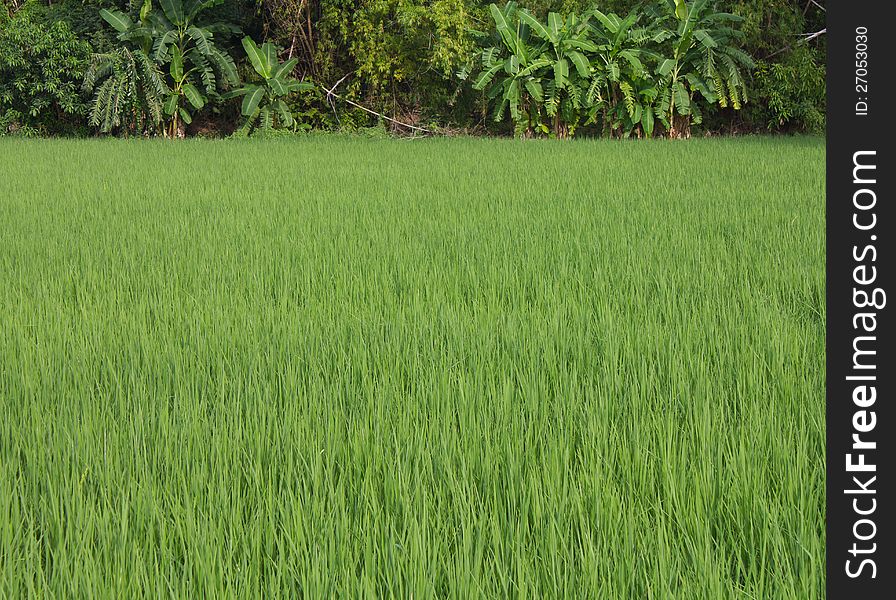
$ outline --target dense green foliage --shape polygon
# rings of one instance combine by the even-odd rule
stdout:
[[[511,1],[502,9],[493,4],[489,6],[497,33],[484,39],[483,49],[477,53],[480,71],[473,88],[484,91],[495,108],[494,119],[500,122],[508,106],[518,134],[531,135],[533,129],[549,130],[542,117],[552,120],[551,130],[557,137],[567,137],[590,112],[589,122],[600,122],[605,132],[629,136],[633,132],[650,137],[659,122],[671,137],[687,135],[691,124],[702,123],[701,105],[740,108],[747,96],[743,70],[754,67],[753,60],[734,43],[744,35],[732,25],[743,20],[735,14],[714,12],[708,0],[691,2],[669,0],[650,12],[633,11],[624,17],[594,9],[580,16],[572,15],[565,18],[551,11],[544,23]],[[468,73],[465,67],[458,75],[465,79]]]
[[[128,133],[141,133],[154,130],[163,124],[163,103],[168,92],[160,67],[143,50],[124,47],[118,47],[108,52],[93,54],[83,84],[83,89],[88,92],[95,89],[89,120],[90,125],[105,133],[118,130]]]
[[[281,63],[278,58],[274,45],[270,43],[263,44],[259,47],[249,36],[243,38],[242,43],[251,65],[260,81],[256,83],[251,83],[228,93],[226,97],[242,97],[241,114],[245,119],[242,129],[247,131],[255,124],[256,120],[260,121],[260,128],[267,132],[274,128],[275,124],[281,127],[292,127],[295,119],[285,101],[290,93],[314,88],[312,84],[290,77],[299,59],[293,58]]]
[[[805,130],[816,131],[824,128],[825,120],[826,87],[825,80],[826,74],[823,61],[819,50],[802,46],[789,53],[779,62],[760,61],[753,78],[753,95],[762,101],[750,104],[750,118],[756,127],[764,127],[768,130]]]
[[[217,39],[239,31],[239,27],[227,22],[210,22],[207,17],[209,9],[221,4],[222,0],[159,0],[161,9],[153,9],[152,0],[144,0],[136,22],[123,12],[101,9],[100,14],[119,34],[117,39],[127,44],[124,50],[138,59],[125,65],[135,65],[127,82],[121,82],[110,68],[97,73],[95,78],[101,78],[106,72],[111,75],[97,91],[94,102],[94,114],[117,112],[122,89],[134,90],[125,95],[140,104],[138,122],[157,125],[163,120],[157,109],[160,104],[166,119],[164,134],[171,138],[180,134],[181,124],[190,125],[193,111],[201,110],[211,98],[218,98],[221,85],[236,85],[238,81],[236,66],[230,55],[219,47]]]
[[[85,113],[85,103],[79,93],[80,84],[86,67],[90,46],[76,36],[65,22],[49,22],[45,11],[35,5],[29,5],[17,13],[15,19],[8,20],[5,15],[0,14],[0,133],[39,134],[70,132],[79,126]]]
[[[353,598],[818,598],[824,595],[824,144],[822,139],[703,139],[678,142],[455,140],[380,141],[309,135],[297,140],[168,143],[153,140],[1,141],[0,182],[0,520],[0,597]],[[46,164],[64,164],[67,169],[47,178]]]
[[[815,4],[794,0],[720,0],[709,3],[701,13],[738,15],[738,23],[689,23],[690,29],[707,31],[724,49],[708,64],[705,40],[679,30],[682,20],[674,18],[679,6],[699,6],[700,0],[520,0],[520,12],[547,26],[554,11],[562,34],[583,35],[601,48],[585,53],[595,71],[585,75],[572,59],[541,49],[541,57],[556,59],[527,84],[556,95],[534,103],[523,79],[514,84],[501,75],[496,82],[520,102],[508,100],[502,120],[494,121],[497,104],[488,98],[492,83],[479,90],[454,75],[468,63],[477,45],[499,33],[486,0],[222,0],[186,3],[204,7],[203,35],[190,35],[190,23],[176,24],[164,10],[176,8],[169,0],[54,0],[5,0],[6,11],[0,11],[0,132],[72,133],[88,125],[102,132],[188,134],[204,130],[227,132],[246,122],[237,100],[226,101],[220,96],[234,85],[228,64],[235,60],[239,73],[255,78],[237,39],[204,26],[233,22],[258,45],[273,43],[281,62],[297,59],[291,77],[316,83],[319,92],[291,93],[281,99],[303,128],[348,129],[375,124],[375,116],[338,99],[343,98],[408,124],[496,133],[565,135],[580,127],[586,135],[685,135],[692,127],[707,131],[819,131],[825,126],[824,36],[802,43],[801,35],[824,27],[824,14]],[[129,34],[114,31],[99,16],[101,9],[126,16],[136,29],[147,31],[146,18],[154,19],[149,50]],[[154,51],[160,38],[182,51],[185,69],[178,71],[173,53]],[[675,61],[668,74],[658,74],[655,53]],[[534,49],[554,43],[528,31],[526,43]],[[665,28],[674,35],[658,42],[652,38]],[[338,98],[320,92],[338,84]],[[626,58],[649,52],[637,65]],[[570,73],[557,79],[565,61]],[[158,86],[153,71],[157,69],[164,85]],[[201,123],[188,124],[199,114]]]
[[[508,108],[518,133],[530,136],[534,130],[549,131],[549,125],[543,121],[546,117],[554,134],[562,138],[579,124],[592,72],[592,66],[584,52],[598,50],[587,35],[588,20],[571,15],[566,19],[553,12],[549,14],[547,24],[542,24],[525,10],[518,10],[515,2],[510,2],[501,10],[495,3],[489,6],[495,25],[495,34],[485,38],[485,48],[476,54],[481,63],[481,70],[473,87],[477,90],[486,90],[487,97],[495,105],[494,120],[501,121]],[[460,77],[466,78],[466,70],[461,70]]]

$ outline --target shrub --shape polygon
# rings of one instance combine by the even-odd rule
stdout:
[[[818,57],[818,50],[805,46],[800,46],[786,56],[782,62],[759,61],[754,74],[755,95],[763,101],[754,103],[750,116],[753,122],[770,130],[788,130],[800,132],[821,132],[825,126],[826,88],[824,63]]]
[[[66,22],[47,20],[45,9],[34,3],[28,3],[5,23],[0,24],[0,133],[38,134],[71,133],[82,127],[86,106],[79,90],[90,52],[89,44],[77,38]]]

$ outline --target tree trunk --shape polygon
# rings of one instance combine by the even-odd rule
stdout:
[[[688,115],[678,115],[673,113],[670,118],[670,128],[669,135],[670,139],[685,139],[690,138],[690,119]]]
[[[567,139],[569,136],[569,129],[566,123],[561,122],[559,114],[554,116],[554,133],[557,139]]]

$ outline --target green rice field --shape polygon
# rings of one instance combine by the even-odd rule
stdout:
[[[0,598],[385,598],[806,599],[824,595],[824,141],[820,138],[744,138],[649,142],[452,139],[398,140],[319,135],[294,139],[205,141],[0,139]]]

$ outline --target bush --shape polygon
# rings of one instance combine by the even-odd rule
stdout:
[[[28,3],[11,18],[0,24],[0,133],[39,134],[73,133],[82,129],[85,123],[86,105],[80,94],[80,87],[90,52],[90,46],[75,35],[66,22],[49,20],[44,8],[34,3]]]
[[[758,126],[771,130],[785,130],[797,132],[822,132],[825,127],[826,93],[826,68],[818,50],[802,46],[787,54],[783,62],[759,61],[754,76],[754,95],[759,101],[753,104],[750,119]]]

